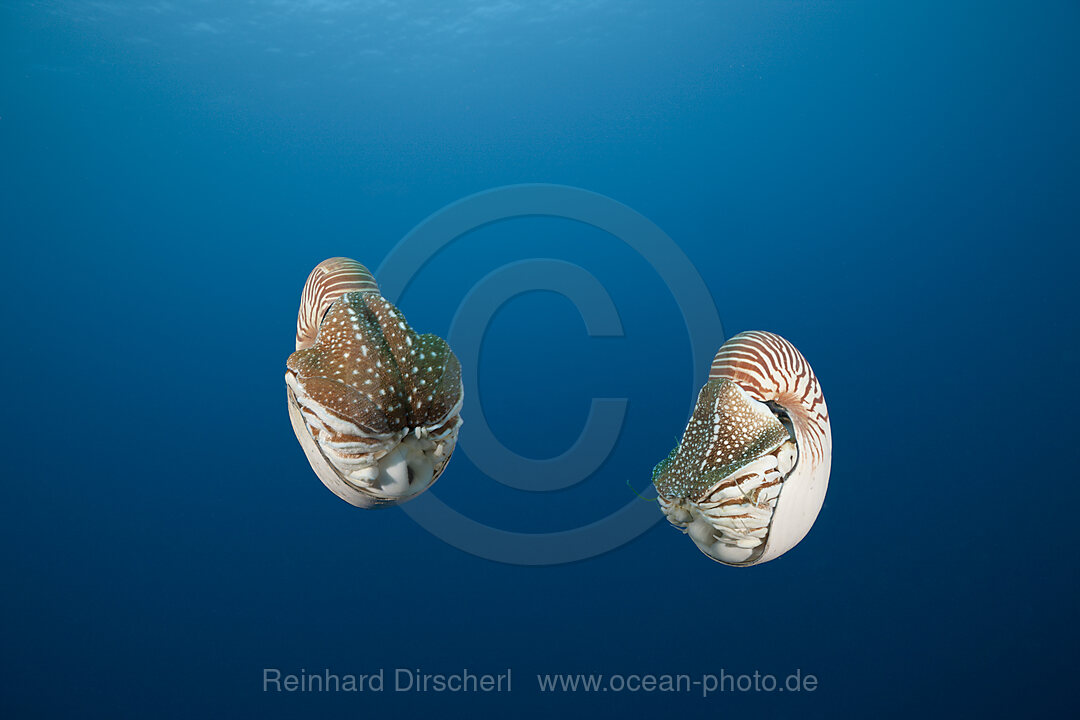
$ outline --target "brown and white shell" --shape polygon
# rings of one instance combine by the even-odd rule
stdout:
[[[296,350],[287,360],[286,379],[290,417],[296,435],[318,477],[330,490],[354,506],[367,508],[388,506],[407,501],[427,489],[443,472],[454,449],[462,421],[460,416],[463,394],[460,365],[444,339],[431,334],[417,335],[397,308],[381,296],[372,274],[359,262],[341,257],[325,260],[312,271],[304,287],[297,323]]]
[[[832,444],[829,416],[819,382],[802,354],[790,342],[770,332],[742,332],[725,342],[714,358],[708,382],[701,391],[680,445],[654,469],[653,480],[663,512],[674,526],[689,534],[700,550],[716,561],[732,565],[754,565],[776,558],[796,545],[810,530],[823,504],[830,472]]]

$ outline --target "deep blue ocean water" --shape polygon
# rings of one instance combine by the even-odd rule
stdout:
[[[646,717],[980,716],[1075,711],[1078,575],[1075,547],[1077,482],[1071,408],[1078,367],[1079,7],[1073,2],[539,2],[0,0],[0,296],[6,321],[0,562],[0,713],[5,717]],[[402,509],[360,511],[332,496],[313,475],[288,425],[283,377],[304,277],[324,257],[347,254],[377,269],[415,227],[466,197],[517,184],[567,185],[622,204],[667,234],[703,281],[723,323],[692,339],[671,285],[656,270],[678,253],[646,258],[613,234],[556,213],[485,223],[426,258],[396,301],[417,330],[447,335],[469,291],[507,264],[547,257],[591,273],[617,309],[621,332],[589,336],[576,304],[549,289],[516,295],[488,319],[459,450],[431,494],[461,515],[494,528],[543,536],[645,508],[651,468],[677,443],[703,377],[693,364],[741,329],[772,329],[796,343],[817,370],[830,408],[835,445],[828,500],[809,537],[780,560],[745,570],[716,565],[662,520],[613,550],[565,564],[496,563],[436,538]],[[595,398],[626,399],[625,420],[605,461],[577,485],[530,493],[498,483],[469,452],[470,406],[505,447],[526,458],[553,458],[575,445]],[[539,692],[537,673],[790,675],[815,675],[813,692]],[[264,668],[285,672],[387,673],[385,692],[264,693]],[[393,692],[396,667],[431,673],[512,673],[512,693]]]

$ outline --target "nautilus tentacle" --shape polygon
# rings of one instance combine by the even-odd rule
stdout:
[[[661,507],[671,523],[691,536],[697,546],[711,558],[729,565],[751,565],[771,560],[789,550],[806,535],[820,511],[826,493],[831,461],[832,440],[828,412],[819,382],[803,356],[791,343],[773,333],[754,331],[737,334],[722,345],[714,359],[707,384],[702,389],[680,445],[654,469],[653,479]]]
[[[379,507],[402,503],[427,489],[444,470],[454,448],[461,423],[462,387],[459,362],[443,339],[433,335],[417,335],[398,309],[380,295],[375,279],[363,265],[347,258],[332,258],[319,264],[310,274],[303,292],[297,323],[296,351],[288,358],[286,377],[290,415],[295,433],[319,479],[338,496],[357,507]]]

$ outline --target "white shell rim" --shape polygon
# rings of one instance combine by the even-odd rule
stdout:
[[[449,462],[452,452],[447,457],[432,479],[426,486],[416,493],[394,496],[384,496],[374,493],[370,488],[360,487],[344,478],[325,456],[315,439],[311,434],[304,419],[300,405],[291,387],[286,386],[287,401],[292,429],[304,452],[312,469],[325,487],[340,498],[353,506],[365,509],[374,509],[394,506],[413,498],[430,488],[438,479]]]

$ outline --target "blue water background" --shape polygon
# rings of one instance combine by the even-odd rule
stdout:
[[[1075,710],[1077,572],[1074,395],[1078,364],[1079,7],[1073,2],[334,2],[113,2],[0,2],[0,283],[4,320],[3,501],[0,505],[0,711],[6,717],[444,717],[661,716],[673,710],[699,716],[975,716]],[[713,564],[663,522],[623,547],[580,563],[539,568],[490,563],[440,542],[398,509],[362,513],[330,495],[311,473],[286,421],[283,376],[304,276],[319,259],[343,253],[377,267],[400,238],[440,207],[492,187],[540,181],[600,192],[639,211],[675,239],[708,284],[728,333],[767,328],[790,338],[814,364],[831,409],[835,448],[829,497],[810,536],[781,560],[743,571]],[[645,260],[606,233],[568,220],[528,217],[487,226],[456,241],[425,266],[398,303],[416,329],[446,334],[459,301],[478,279],[508,262],[542,256],[575,262],[597,276],[618,306],[626,336],[590,339],[573,304],[552,293],[523,294],[494,316],[481,355],[479,392],[488,422],[511,450],[536,458],[556,456],[577,439],[593,397],[628,397],[626,426],[607,463],[585,483],[554,493],[520,493],[485,477],[459,452],[433,492],[458,511],[491,525],[527,533],[570,529],[603,517],[629,501],[681,434],[696,387],[686,328],[670,292]],[[354,672],[384,668],[515,673],[513,694],[276,695],[260,692],[263,667]],[[789,673],[798,668],[820,680],[813,694],[538,694],[535,673]]]

